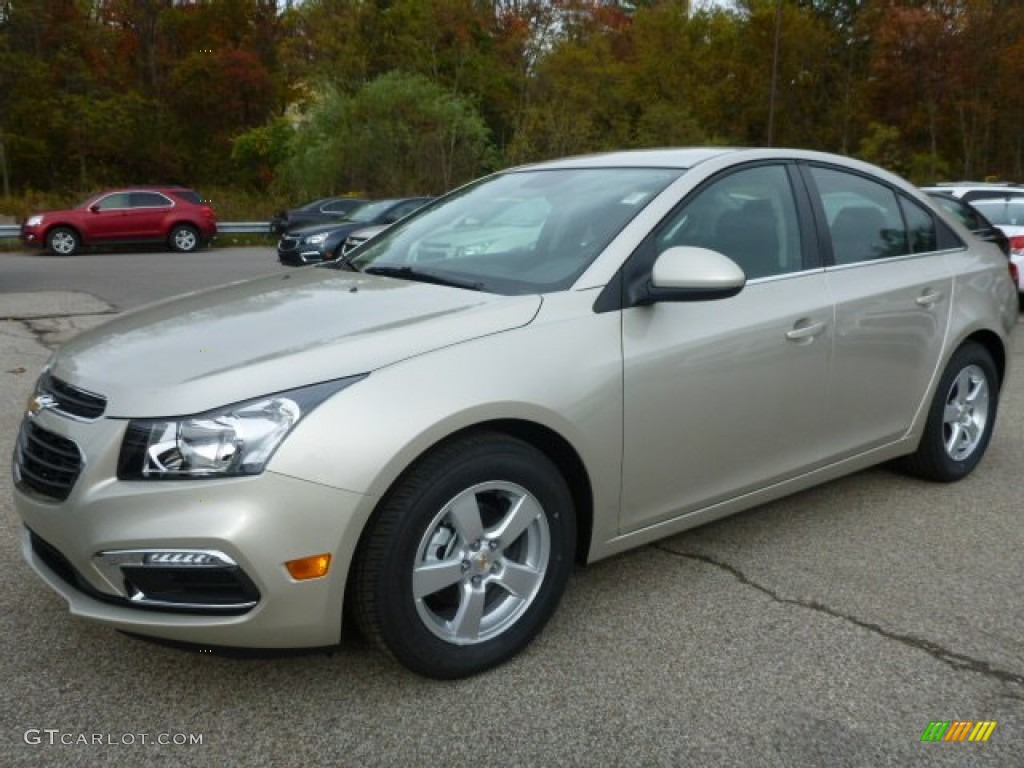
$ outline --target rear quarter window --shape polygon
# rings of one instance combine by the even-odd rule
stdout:
[[[171,194],[175,197],[192,204],[198,205],[204,202],[203,197],[193,190],[185,189],[180,190],[172,190]]]

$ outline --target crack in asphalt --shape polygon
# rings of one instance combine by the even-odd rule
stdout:
[[[3,318],[5,321],[19,324],[30,334],[35,341],[45,348],[53,350],[63,343],[47,337],[52,337],[60,333],[59,329],[40,327],[38,323],[54,320],[112,316],[120,313],[116,310],[111,309],[102,311],[67,313],[59,313],[43,315],[34,315],[26,317],[10,316]]]
[[[957,670],[974,672],[1007,683],[1024,686],[1024,675],[996,667],[990,663],[951,650],[929,640],[888,630],[878,624],[860,619],[840,612],[818,601],[808,601],[785,597],[774,590],[756,582],[734,566],[705,555],[685,552],[672,549],[663,544],[650,544],[652,548],[676,557],[698,561],[728,572],[740,583],[758,590],[780,604],[795,605],[819,612],[869,631],[877,635],[927,653],[937,660]]]
[[[19,322],[30,322],[34,320],[40,320],[70,318],[100,316],[110,315],[120,313],[116,310],[111,309],[102,311],[63,313],[59,313],[42,315],[32,315],[24,317],[16,316],[8,316],[3,319]]]

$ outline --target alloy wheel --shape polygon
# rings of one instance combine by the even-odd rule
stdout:
[[[953,381],[947,396],[946,403],[943,413],[943,440],[947,454],[956,461],[962,461],[968,457],[976,450],[984,435],[989,416],[989,400],[990,396],[988,380],[983,370],[978,365],[969,365],[960,371]]]
[[[534,601],[544,580],[550,558],[551,536],[547,519],[538,500],[524,488],[514,483],[493,481],[476,485],[461,492],[440,510],[427,527],[418,546],[412,572],[412,589],[418,615],[429,631],[443,640],[458,645],[472,645],[496,637],[515,624]]]

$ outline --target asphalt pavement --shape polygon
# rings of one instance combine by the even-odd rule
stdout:
[[[1024,530],[1020,478],[1024,445],[1024,334],[1014,338],[1014,370],[1003,394],[1000,417],[988,455],[973,476],[953,486],[934,485],[875,468],[576,571],[554,620],[524,654],[495,670],[465,681],[438,683],[409,674],[352,635],[336,652],[253,659],[199,654],[151,644],[69,617],[64,602],[33,575],[21,559],[8,470],[0,474],[0,621],[6,646],[0,660],[1,764],[23,766],[293,766],[305,764],[368,766],[1024,766]],[[39,277],[24,278],[32,288],[13,291],[0,253],[0,456],[11,456],[13,439],[34,378],[52,346],[124,309],[155,298],[149,287],[101,279],[87,291],[58,288]],[[985,743],[920,741],[930,722],[996,721]]]

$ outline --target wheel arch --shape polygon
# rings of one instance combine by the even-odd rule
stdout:
[[[503,433],[522,440],[541,452],[556,466],[568,486],[573,499],[576,515],[576,547],[575,556],[578,563],[585,564],[590,548],[593,524],[593,493],[589,474],[583,461],[573,446],[557,432],[545,426],[532,421],[513,419],[503,419],[482,423],[464,430],[460,434],[473,431],[490,431]]]
[[[967,333],[955,343],[948,346],[915,416],[911,427],[906,436],[912,436],[912,443],[916,448],[925,428],[929,407],[934,397],[943,372],[959,349],[965,344],[971,342],[978,343],[990,354],[995,365],[1000,391],[1006,375],[1008,363],[1007,350],[1003,338],[989,328],[975,328]]]
[[[568,440],[551,428],[533,421],[510,418],[500,418],[475,423],[450,432],[421,450],[394,478],[386,491],[377,501],[373,510],[363,522],[354,553],[362,547],[364,539],[380,509],[394,488],[400,484],[402,478],[416,466],[423,458],[443,445],[477,433],[498,433],[519,439],[544,454],[555,466],[568,486],[575,507],[576,525],[575,560],[582,565],[586,562],[590,547],[593,527],[593,491],[589,474],[581,457]],[[346,584],[351,584],[357,557],[352,557],[348,565]],[[345,603],[350,603],[347,593]]]
[[[1006,349],[1002,339],[995,333],[989,330],[983,329],[972,332],[955,347],[954,351],[967,342],[972,341],[978,343],[986,349],[991,356],[995,365],[999,379],[1000,389],[1005,378],[1007,363]]]
[[[48,244],[51,233],[56,229],[61,228],[71,230],[77,237],[80,245],[88,245],[82,229],[73,223],[64,221],[56,221],[51,224],[47,224],[42,233],[42,240],[44,244]]]

